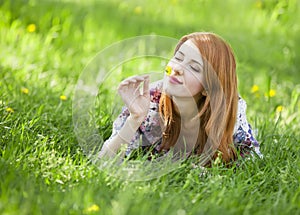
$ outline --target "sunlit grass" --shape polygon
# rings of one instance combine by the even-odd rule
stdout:
[[[267,214],[300,214],[300,160],[298,155],[300,148],[300,125],[299,44],[299,4],[297,0],[287,1],[240,1],[236,0],[222,1],[193,1],[181,0],[159,1],[38,1],[0,1],[0,183],[0,214]],[[247,102],[248,119],[253,126],[265,159],[239,160],[239,168],[226,168],[217,164],[211,168],[204,171],[192,161],[183,162],[176,170],[151,180],[135,182],[111,175],[110,169],[99,168],[90,161],[83,152],[73,131],[72,110],[72,99],[78,78],[85,67],[99,51],[115,42],[133,36],[154,34],[178,38],[187,33],[204,30],[218,33],[229,41],[236,53],[238,63],[239,93]],[[109,82],[102,86],[100,98],[95,105],[98,109],[96,123],[100,134],[105,140],[111,133],[111,123],[115,116],[112,110],[119,108],[113,104],[119,79],[134,74],[136,70],[148,72],[147,70],[164,72],[165,66],[158,60],[136,59],[115,69],[114,75],[108,78]]]

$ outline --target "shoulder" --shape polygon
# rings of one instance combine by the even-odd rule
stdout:
[[[249,125],[248,125],[246,113],[247,105],[246,101],[240,96],[239,95],[238,104],[237,115],[236,122],[234,130],[234,134],[240,127],[245,131],[248,131],[249,129]]]
[[[240,96],[239,95],[238,102],[238,113],[241,113],[246,112],[247,106],[247,104],[245,100]]]

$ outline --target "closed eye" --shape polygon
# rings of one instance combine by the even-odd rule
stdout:
[[[184,59],[184,54],[180,51],[176,52],[176,54],[174,55],[174,59],[180,62],[182,62]]]
[[[184,59],[176,56],[174,56],[175,60],[179,61],[180,62],[184,61],[182,60]]]
[[[200,70],[199,66],[195,65],[190,65],[190,67],[193,71],[198,72],[200,72]]]

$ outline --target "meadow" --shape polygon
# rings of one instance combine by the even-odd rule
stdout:
[[[74,0],[0,0],[0,214],[155,214],[174,214],[178,215],[203,214],[300,214],[300,82],[300,23],[300,3],[296,0],[210,0],[145,0],[121,1],[88,0],[84,1]],[[194,165],[193,161],[187,161],[169,173],[149,180],[132,181],[110,174],[110,169],[99,169],[89,158],[74,131],[74,93],[78,82],[85,68],[99,52],[117,42],[133,37],[144,35],[159,35],[178,39],[184,35],[196,31],[207,31],[217,33],[230,43],[237,57],[237,72],[239,84],[239,93],[248,103],[247,114],[248,120],[255,129],[257,138],[261,145],[264,159],[239,160],[239,167],[227,168],[219,164],[214,165],[203,173],[203,169]],[[162,62],[153,60],[149,63],[137,60],[133,60],[116,69],[118,76],[107,78],[106,85],[101,88],[101,101],[95,102],[98,110],[95,125],[100,138],[104,140],[110,136],[111,124],[115,117],[112,113],[114,102],[111,95],[115,95],[116,83],[130,74],[160,68]]]

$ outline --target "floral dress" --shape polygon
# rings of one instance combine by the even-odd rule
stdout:
[[[150,84],[150,107],[147,115],[142,123],[132,138],[127,148],[126,153],[127,157],[133,151],[141,147],[144,148],[150,148],[150,146],[158,146],[162,139],[162,134],[160,117],[159,112],[159,102],[162,90],[162,81],[158,81]],[[248,154],[255,154],[262,158],[260,147],[258,142],[253,135],[253,131],[250,125],[247,121],[246,116],[246,102],[239,96],[238,105],[237,117],[234,129],[233,138],[234,146],[240,151],[240,155],[243,157]],[[113,129],[112,133],[110,137],[105,143],[107,145],[111,138],[117,134],[124,124],[127,118],[130,114],[127,107],[123,107],[122,111],[117,118],[113,123]]]

